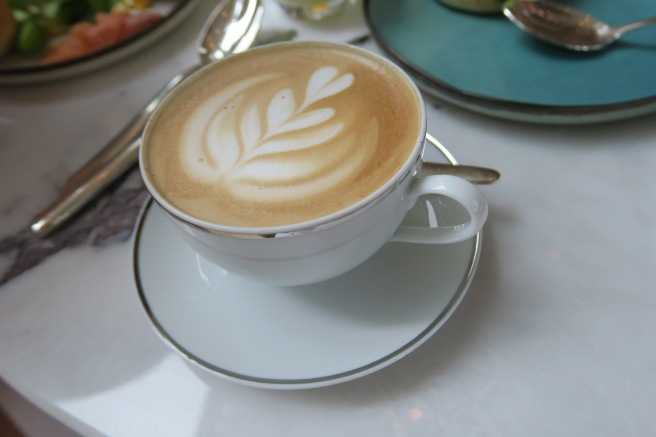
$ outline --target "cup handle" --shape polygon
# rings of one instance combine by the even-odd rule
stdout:
[[[416,177],[411,186],[407,199],[409,206],[408,210],[414,206],[421,195],[436,195],[443,196],[453,199],[464,207],[470,216],[470,221],[453,226],[423,227],[400,226],[390,240],[396,242],[403,242],[437,244],[453,243],[466,240],[477,234],[485,223],[488,213],[488,207],[487,202],[481,192],[472,184],[458,177],[446,175],[433,175],[429,176]]]

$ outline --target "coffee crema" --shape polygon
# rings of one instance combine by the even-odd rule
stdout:
[[[219,225],[243,227],[266,227],[288,225],[312,220],[341,210],[365,198],[383,185],[398,172],[415,148],[423,121],[419,96],[398,73],[373,56],[347,46],[318,43],[293,43],[268,46],[237,55],[207,67],[172,93],[155,113],[144,133],[142,163],[157,191],[172,205],[193,217]]]

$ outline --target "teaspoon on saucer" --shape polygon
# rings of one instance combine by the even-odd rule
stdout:
[[[546,42],[569,49],[577,51],[594,51],[602,49],[619,39],[621,35],[628,31],[651,25],[656,25],[656,17],[649,18],[620,25],[609,25],[595,18],[588,14],[565,5],[547,0],[509,0],[504,6],[503,11],[505,16],[519,28]]]
[[[426,175],[431,175],[442,174],[456,176],[464,179],[476,184],[490,184],[496,181],[500,178],[500,173],[494,169],[474,166],[440,163],[423,161],[421,172]],[[447,150],[439,141],[430,134],[426,133],[426,140],[443,153]]]

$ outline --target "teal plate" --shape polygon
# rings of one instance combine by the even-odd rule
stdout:
[[[554,124],[578,124],[623,119],[656,111],[656,26],[640,29],[624,35],[620,41],[603,51],[583,53],[570,51],[544,43],[518,29],[501,14],[485,15],[471,14],[451,9],[434,0],[364,0],[365,15],[373,36],[384,51],[407,71],[427,93],[473,111],[507,119]],[[616,24],[656,15],[656,0],[570,0],[572,6],[584,10],[611,24]]]

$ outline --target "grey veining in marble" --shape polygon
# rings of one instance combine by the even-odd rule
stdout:
[[[76,247],[81,245],[102,246],[118,240],[123,241],[129,238],[136,217],[148,194],[136,167],[126,176],[109,188],[83,211],[46,239],[37,237],[27,228],[0,240],[0,286],[20,274],[37,265],[49,256],[63,249]]]

